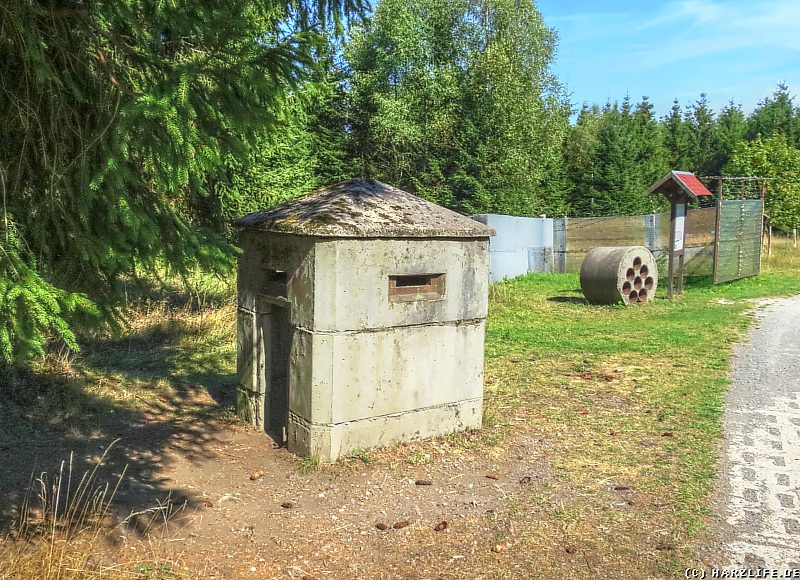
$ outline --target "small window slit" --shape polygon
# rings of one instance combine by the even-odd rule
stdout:
[[[394,275],[389,276],[389,296],[391,301],[403,301],[430,300],[443,298],[445,289],[445,275],[442,273],[434,274]]]

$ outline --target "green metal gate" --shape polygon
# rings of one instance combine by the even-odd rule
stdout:
[[[716,284],[746,277],[758,275],[760,271],[761,244],[762,240],[763,199],[740,200],[734,199],[723,199],[717,203],[717,222],[714,261],[714,283]]]

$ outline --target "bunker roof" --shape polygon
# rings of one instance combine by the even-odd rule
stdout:
[[[712,194],[700,180],[691,172],[673,170],[665,176],[649,189],[649,193],[671,194],[676,192],[680,192],[692,199],[704,196],[711,196]]]
[[[331,185],[299,198],[293,199],[265,210],[252,213],[235,220],[234,224],[242,229],[319,237],[358,238],[486,238],[495,235],[493,229],[476,221],[399,189],[378,181],[369,179],[353,179]]]

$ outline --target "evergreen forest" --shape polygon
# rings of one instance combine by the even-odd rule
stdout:
[[[120,323],[120,305],[131,280],[162,275],[187,276],[198,269],[228,274],[237,261],[231,219],[343,179],[360,176],[379,179],[462,213],[589,216],[634,215],[660,210],[659,200],[644,191],[670,169],[688,170],[703,176],[743,175],[771,177],[766,208],[776,229],[789,231],[800,223],[800,111],[788,86],[764,87],[764,98],[749,115],[735,101],[716,112],[702,93],[691,103],[675,101],[669,113],[659,116],[647,96],[620,95],[614,103],[575,103],[553,70],[558,48],[557,31],[546,25],[533,0],[277,0],[196,0],[187,3],[152,0],[4,0],[0,10],[0,367],[40,356],[51,339],[76,349],[76,332]]]

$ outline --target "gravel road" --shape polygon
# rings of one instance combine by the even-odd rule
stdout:
[[[765,301],[756,314],[759,323],[751,330],[748,342],[737,347],[733,360],[732,381],[726,400],[724,426],[726,455],[723,459],[719,479],[719,504],[726,530],[721,565],[739,567],[800,568],[800,297]]]

